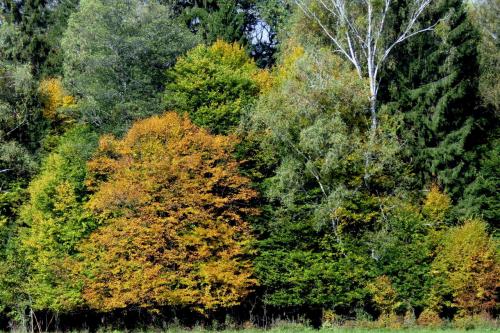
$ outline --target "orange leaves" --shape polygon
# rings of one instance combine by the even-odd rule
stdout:
[[[251,265],[245,258],[251,238],[249,226],[244,220],[246,215],[256,213],[248,204],[257,194],[249,188],[249,179],[238,175],[238,163],[230,157],[235,138],[211,135],[175,113],[168,113],[160,117],[156,116],[136,123],[122,140],[104,136],[97,155],[88,165],[90,174],[88,183],[95,192],[89,203],[90,209],[101,218],[103,224],[82,247],[86,277],[84,296],[89,305],[100,310],[108,310],[133,305],[151,308],[163,305],[179,305],[190,306],[199,310],[233,306],[249,293],[256,282],[252,277]]]

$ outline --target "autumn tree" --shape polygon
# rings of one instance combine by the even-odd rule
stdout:
[[[60,78],[50,78],[40,81],[39,90],[43,104],[43,116],[50,121],[52,126],[62,123],[69,123],[71,120],[67,111],[76,108],[75,98],[67,93],[63,86]]]
[[[35,310],[50,310],[56,312],[63,312],[68,311],[82,304],[80,291],[81,283],[72,278],[72,272],[66,261],[76,254],[76,245],[95,227],[93,218],[83,209],[87,198],[87,193],[84,183],[87,171],[86,162],[90,157],[96,146],[97,140],[96,135],[86,128],[75,127],[59,138],[59,143],[52,153],[43,160],[40,174],[35,177],[28,187],[29,199],[21,208],[19,222],[23,226],[19,232],[19,245],[17,249],[19,257],[25,260],[27,270],[30,278],[20,281],[23,290],[30,298],[30,306]]]
[[[432,265],[433,281],[432,291],[429,300],[429,307],[437,310],[456,309],[460,315],[468,315],[493,310],[497,303],[497,296],[496,291],[499,286],[499,279],[500,269],[497,248],[498,244],[489,236],[486,230],[487,224],[479,220],[469,220],[462,225],[450,229],[445,236],[438,253]]]
[[[86,302],[93,308],[106,311],[133,306],[152,308],[167,305],[185,306],[202,311],[235,306],[252,290],[256,283],[248,257],[252,238],[245,216],[256,213],[249,205],[256,194],[249,187],[249,180],[238,174],[238,164],[231,156],[235,137],[213,136],[192,124],[187,118],[174,113],[167,113],[161,117],[157,116],[135,123],[122,140],[107,135],[101,139],[98,153],[89,164],[91,174],[87,183],[95,192],[89,203],[89,208],[102,224],[80,248],[83,254],[83,271],[86,277],[84,295]]]

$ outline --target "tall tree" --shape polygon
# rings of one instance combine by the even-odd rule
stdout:
[[[33,179],[28,188],[29,199],[21,209],[19,223],[23,226],[20,231],[18,251],[20,258],[24,258],[30,278],[20,282],[25,292],[29,296],[31,307],[35,310],[49,310],[55,312],[67,312],[82,304],[82,299],[80,293],[81,283],[74,279],[69,268],[66,263],[76,252],[76,245],[95,228],[94,219],[83,209],[87,198],[87,193],[84,182],[87,173],[86,162],[94,151],[97,144],[97,136],[86,128],[77,127],[68,131],[59,139],[59,143],[52,153],[47,156],[42,165],[40,174]]]
[[[260,244],[260,254],[256,261],[256,268],[264,289],[265,301],[276,306],[299,306],[332,307],[349,312],[349,308],[366,297],[365,283],[373,263],[367,243],[363,241],[365,232],[376,226],[386,197],[394,195],[406,179],[397,158],[399,147],[389,120],[379,127],[377,161],[371,165],[372,183],[369,189],[363,179],[364,168],[364,153],[368,139],[365,124],[369,119],[365,111],[369,93],[365,83],[347,63],[327,49],[303,48],[289,40],[290,47],[283,51],[284,58],[274,77],[274,86],[260,97],[250,117],[254,130],[262,133],[262,148],[277,160],[275,174],[265,181],[267,196],[274,206]]]
[[[4,1],[3,7],[5,12],[4,16],[5,20],[2,24],[0,34],[3,46],[3,56],[15,61],[31,63],[35,74],[38,70],[40,65],[47,53],[47,42],[45,32],[47,28],[47,18],[48,14],[47,7],[48,0],[26,0],[24,1]]]
[[[422,20],[422,24],[428,24],[442,17],[446,18],[437,30],[431,32],[432,38],[427,35],[416,36],[396,50],[393,56],[397,61],[386,68],[383,85],[388,88],[383,94],[393,112],[401,112],[405,119],[405,128],[402,134],[407,143],[406,157],[413,163],[420,186],[436,181],[443,185],[445,189],[455,200],[459,199],[466,185],[475,179],[477,172],[477,165],[480,159],[477,153],[478,145],[484,144],[488,127],[488,112],[479,107],[480,101],[478,94],[478,35],[467,14],[462,0],[443,0],[433,4]],[[407,2],[401,1],[400,6],[407,6]]]
[[[355,1],[333,0],[329,2],[320,0],[305,1],[301,0],[293,0],[307,17],[320,27],[321,32],[325,35],[332,44],[333,48],[338,52],[354,66],[360,78],[368,77],[371,120],[371,129],[373,135],[378,125],[377,108],[378,95],[380,86],[380,73],[393,49],[410,38],[424,32],[433,30],[439,20],[429,24],[420,25],[421,18],[433,0],[410,0],[405,7],[405,19],[397,22],[398,26],[393,30],[387,30],[387,22],[394,6],[394,0],[379,0]]]
[[[64,67],[64,81],[67,88],[79,101],[78,106],[79,120],[105,130],[124,131],[134,119],[157,113],[161,110],[159,101],[165,79],[165,70],[174,64],[176,57],[195,45],[197,40],[185,26],[173,17],[171,9],[154,1],[150,2],[135,0],[125,2],[117,0],[106,1],[98,0],[83,0],[80,4],[79,10],[71,16],[62,44],[65,56]]]
[[[483,113],[482,117],[488,119],[480,122],[481,126],[479,133],[484,137],[482,145],[476,147],[478,161],[474,179],[466,187],[456,209],[461,215],[470,217],[479,217],[489,222],[491,226],[495,227],[497,232],[500,228],[500,203],[497,199],[497,193],[500,187],[500,170],[496,167],[500,160],[500,133],[498,123],[500,115],[500,50],[498,17],[500,13],[500,1],[496,0],[473,1],[469,7],[469,13],[476,28],[480,33],[480,42],[478,46],[480,75],[479,80],[479,93],[482,98],[480,109]]]

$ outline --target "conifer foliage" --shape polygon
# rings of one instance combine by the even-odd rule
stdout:
[[[481,137],[475,135],[484,117],[478,106],[478,68],[477,50],[479,37],[468,16],[463,1],[459,0],[435,1],[423,19],[423,25],[442,19],[441,23],[428,35],[417,35],[395,51],[394,57],[402,61],[396,66],[390,65],[385,74],[386,84],[391,108],[405,116],[405,129],[402,135],[408,141],[407,150],[407,158],[414,161],[417,179],[424,185],[438,180],[456,200],[463,189],[465,185],[474,178],[474,171],[477,156],[471,147],[480,142]],[[401,11],[395,11],[395,23],[402,19],[398,15]],[[408,5],[404,0],[397,4],[402,8]]]

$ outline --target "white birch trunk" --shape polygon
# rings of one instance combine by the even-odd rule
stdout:
[[[377,112],[377,105],[379,85],[379,71],[385,64],[391,51],[399,44],[417,34],[427,31],[431,31],[439,21],[429,26],[417,29],[418,20],[434,0],[411,0],[411,8],[408,21],[401,25],[401,30],[395,39],[384,43],[385,23],[393,0],[383,0],[382,5],[377,8],[374,7],[375,0],[363,0],[356,5],[353,0],[293,0],[305,15],[317,23],[325,34],[332,42],[334,48],[354,66],[360,78],[368,78],[370,95],[369,97],[371,122],[370,131],[376,130],[378,125]],[[366,16],[364,23],[352,13],[352,5],[364,11]],[[332,19],[336,23],[336,27],[330,27],[326,22]],[[311,5],[315,5],[316,10],[311,9]]]
[[[377,110],[378,94],[380,82],[378,74],[385,64],[392,50],[398,45],[417,34],[433,30],[439,21],[423,28],[417,28],[419,19],[434,0],[410,0],[410,9],[408,21],[402,24],[400,30],[392,41],[387,41],[385,37],[385,25],[393,0],[384,0],[375,8],[375,0],[364,0],[360,1],[348,0],[293,0],[305,15],[319,25],[323,32],[331,41],[336,51],[349,61],[355,68],[359,77],[368,79],[369,85],[369,103],[370,121],[367,151],[365,155],[365,182],[367,186],[370,175],[369,169],[373,158],[373,147],[376,140],[376,135],[379,124]],[[364,12],[365,20],[359,20],[359,12]],[[335,22],[332,26],[326,22]],[[310,5],[315,5],[314,11]],[[356,12],[352,9],[356,7]]]

